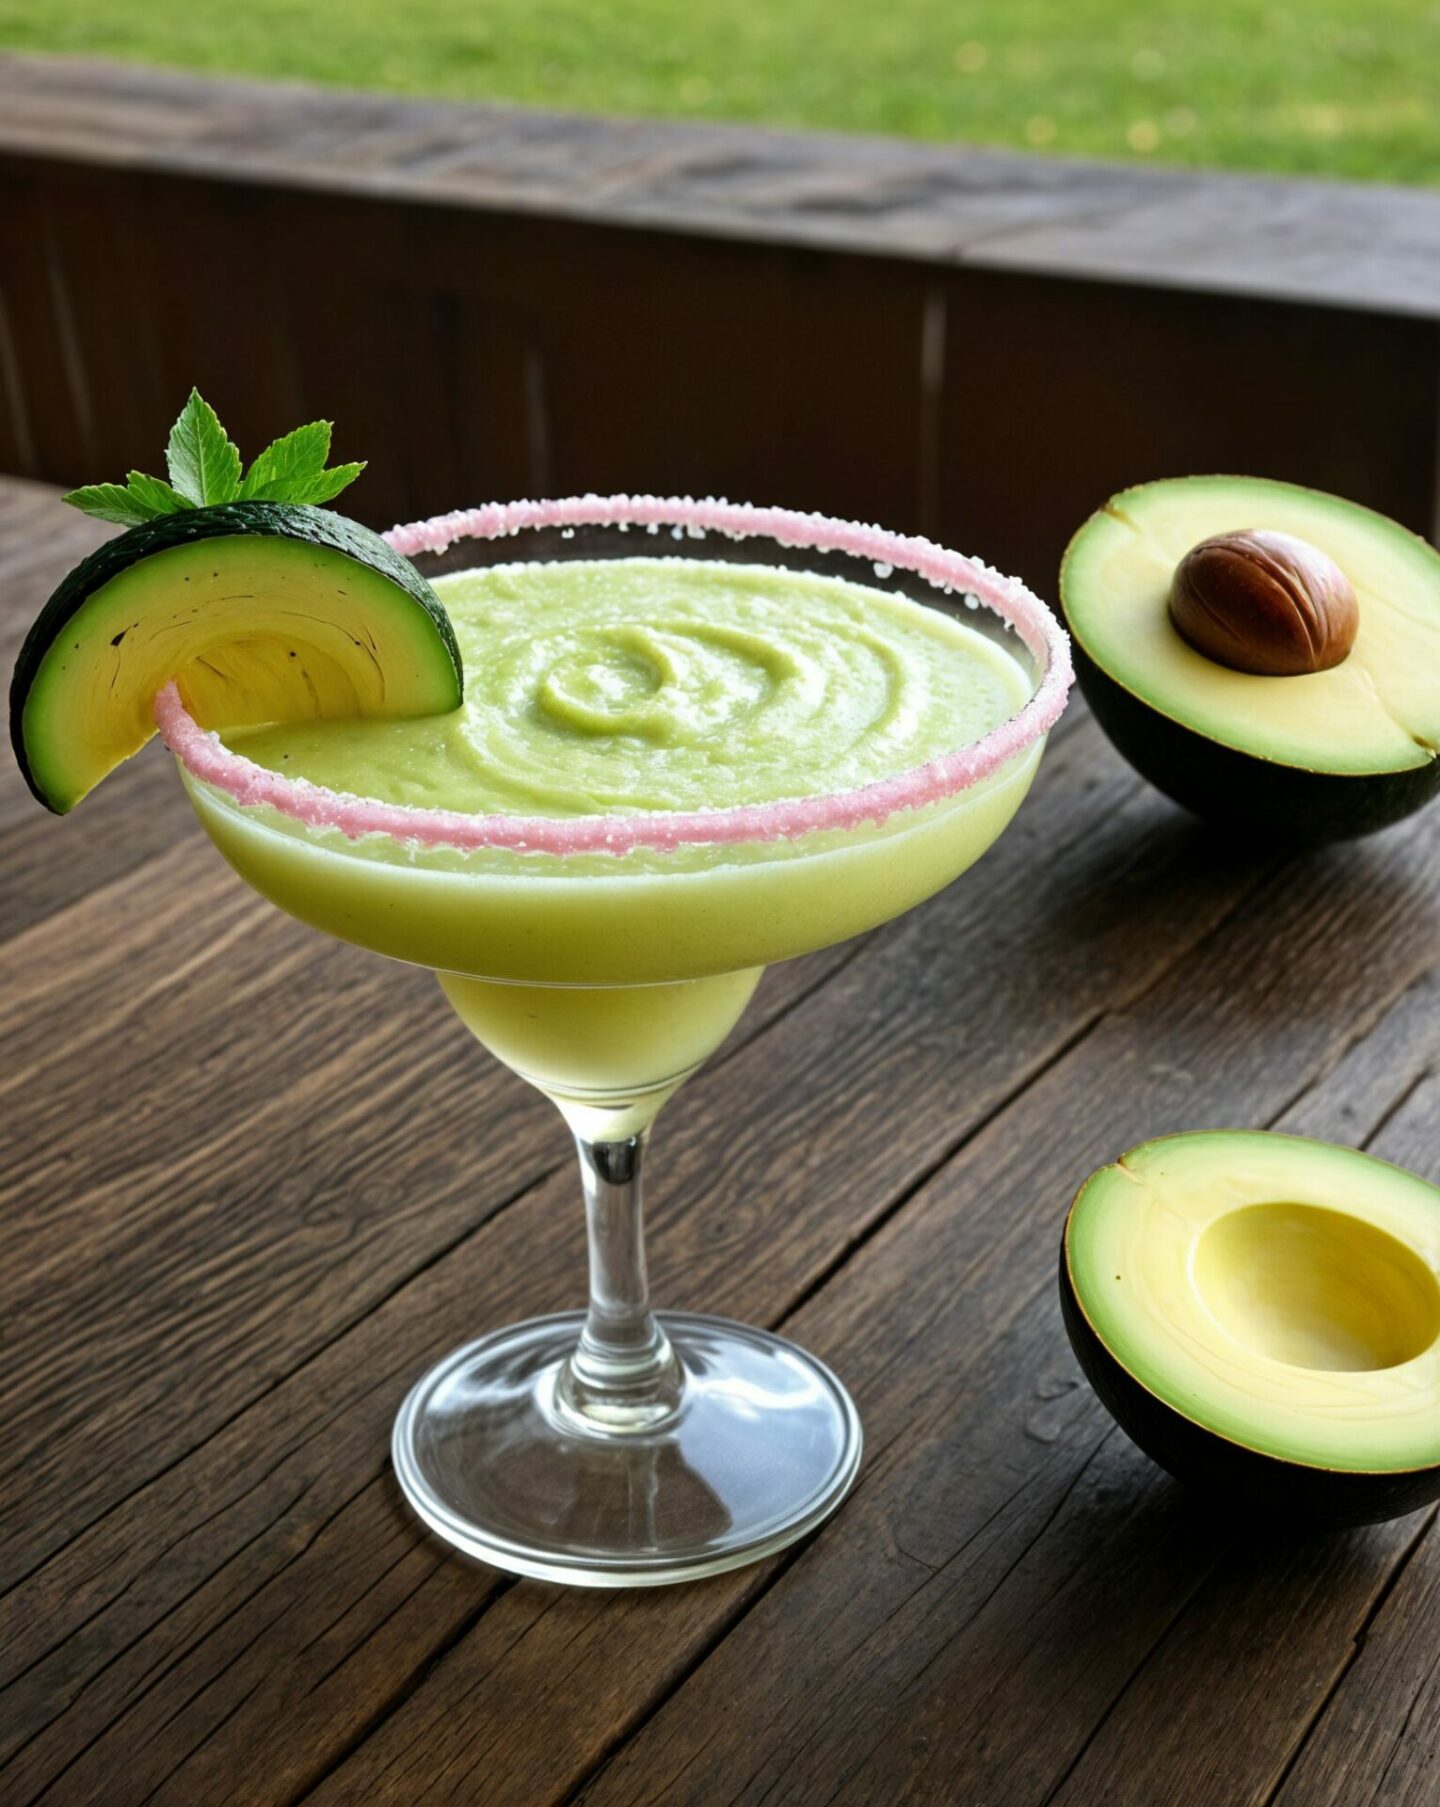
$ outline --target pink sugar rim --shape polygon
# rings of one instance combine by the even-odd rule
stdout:
[[[232,751],[188,714],[173,680],[155,699],[155,718],[168,748],[195,778],[224,791],[241,807],[268,806],[309,827],[337,829],[353,841],[374,833],[421,845],[569,854],[762,841],[881,823],[893,813],[942,800],[989,777],[1052,727],[1064,708],[1073,677],[1068,637],[1046,605],[1019,580],[923,539],[810,513],[706,499],[587,495],[553,500],[495,503],[394,527],[383,538],[399,554],[440,553],[461,538],[490,540],[549,527],[612,526],[719,532],[735,538],[764,537],[788,547],[842,553],[920,575],[940,588],[971,594],[1010,624],[1044,668],[1040,685],[1021,711],[977,741],[896,776],[832,794],[711,810],[554,818],[467,814],[357,797],[273,772]]]

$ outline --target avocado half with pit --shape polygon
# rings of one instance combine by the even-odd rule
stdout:
[[[1400,1516],[1440,1498],[1440,1189],[1404,1170],[1349,1148],[1274,1133],[1217,1131],[1167,1136],[1138,1146],[1094,1174],[1080,1190],[1067,1217],[1060,1261],[1061,1306],[1073,1349],[1097,1394],[1134,1441],[1166,1470],[1246,1512],[1335,1527]]]
[[[65,578],[37,618],[19,654],[11,689],[11,733],[17,760],[34,795],[55,812],[64,813],[153,734],[155,694],[173,678],[190,713],[207,728],[354,715],[422,716],[452,710],[461,703],[462,663],[450,622],[433,590],[414,567],[366,528],[319,507],[256,500],[185,510],[138,525],[103,545]]]
[[[1267,479],[1207,475],[1151,482],[1116,494],[1079,529],[1064,556],[1060,586],[1082,690],[1107,736],[1144,777],[1189,810],[1233,830],[1311,845],[1374,831],[1411,814],[1440,791],[1440,556],[1428,544],[1384,516],[1337,497]],[[1233,668],[1191,645],[1178,629],[1169,607],[1177,571],[1192,549],[1216,536],[1286,535],[1328,556],[1353,588],[1358,618],[1349,652],[1327,668],[1282,677]]]

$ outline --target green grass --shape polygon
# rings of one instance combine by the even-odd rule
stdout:
[[[495,98],[579,110],[818,126],[1194,165],[1227,166],[1421,183],[1440,182],[1440,0],[949,0],[238,0],[0,0],[0,46],[106,55],[206,69],[456,97]]]

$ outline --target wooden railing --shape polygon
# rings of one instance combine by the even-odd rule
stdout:
[[[378,524],[500,495],[593,489],[686,490],[808,505],[935,533],[1051,589],[1068,531],[1114,487],[1155,475],[1223,468],[1271,474],[1343,492],[1433,532],[1440,388],[1440,197],[1420,192],[1116,167],[860,138],[586,118],[210,79],[89,62],[0,57],[0,471],[74,482],[154,464],[179,399],[197,382],[246,446],[306,417],[334,417],[340,454],[372,459],[352,506]]]

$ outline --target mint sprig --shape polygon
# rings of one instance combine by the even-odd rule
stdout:
[[[212,409],[194,389],[172,428],[167,448],[168,482],[132,469],[124,485],[109,483],[84,486],[68,493],[63,500],[87,514],[128,527],[176,512],[238,500],[258,500],[315,505],[330,501],[365,469],[364,461],[327,468],[332,426],[328,421],[314,421],[280,437],[257,456],[243,476],[241,456]]]

